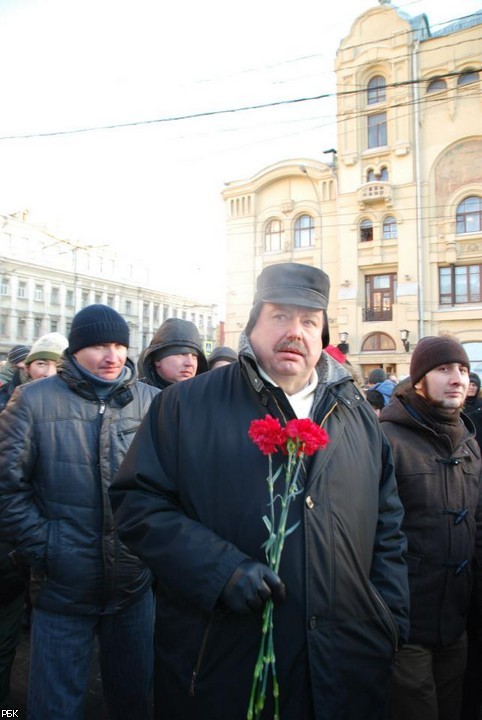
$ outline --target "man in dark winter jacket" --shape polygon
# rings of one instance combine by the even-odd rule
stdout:
[[[138,361],[139,377],[148,384],[162,389],[174,383],[185,380],[207,371],[207,361],[202,348],[200,334],[193,322],[176,318],[167,318],[159,328],[152,339],[148,347],[143,350]]]
[[[469,385],[464,408],[464,413],[470,417],[475,426],[476,438],[481,448],[482,448],[482,399],[480,395],[481,380],[478,374],[471,372],[469,375]]]
[[[127,356],[130,329],[118,312],[104,305],[90,305],[76,314],[68,337],[69,345],[61,360],[56,375],[18,387],[0,418],[0,538],[15,546],[14,562],[31,566],[32,619],[28,711],[30,720],[82,720],[95,635],[99,639],[101,674],[110,717],[116,720],[150,717],[148,703],[152,671],[152,630],[153,616],[152,577],[148,569],[122,545],[116,533],[107,490],[157,390],[136,381],[134,366]]]
[[[345,368],[322,350],[330,343],[327,321],[329,278],[321,269],[295,263],[266,266],[258,279],[254,305],[240,344],[239,361],[166,389],[153,403],[110,490],[121,537],[152,569],[157,579],[156,639],[157,661],[155,699],[159,718],[246,720],[253,672],[260,642],[263,605],[270,596],[274,601],[274,645],[280,692],[280,715],[283,720],[382,720],[391,659],[400,639],[407,637],[408,589],[404,553],[405,539],[400,530],[402,508],[397,494],[390,449],[375,415]],[[310,418],[330,434],[328,446],[303,462],[300,493],[290,507],[289,527],[299,525],[286,539],[278,575],[267,565],[263,547],[267,539],[266,515],[269,511],[268,460],[248,438],[250,423],[269,414],[284,424],[290,419]],[[273,703],[268,689],[263,718],[273,718]],[[286,458],[279,452],[273,457],[275,471]]]
[[[459,718],[467,647],[465,627],[469,608],[477,533],[482,529],[480,498],[480,450],[475,440],[472,422],[461,414],[469,382],[469,359],[462,344],[450,337],[424,337],[415,347],[410,364],[410,383],[400,387],[380,415],[381,426],[392,446],[398,489],[405,511],[403,526],[408,542],[407,558],[411,597],[410,632],[409,643],[400,649],[395,658],[391,689],[390,720],[454,720]]]
[[[31,350],[27,346],[21,345],[15,345],[9,351],[7,355],[7,362],[4,368],[0,373],[0,412],[3,410],[15,389],[22,381],[22,371],[26,369],[25,360]]]

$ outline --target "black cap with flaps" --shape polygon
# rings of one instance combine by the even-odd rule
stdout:
[[[269,302],[283,304],[289,304],[316,309],[326,310],[328,305],[330,282],[328,275],[318,268],[298,263],[281,263],[265,267],[258,278],[254,303],[261,302]]]

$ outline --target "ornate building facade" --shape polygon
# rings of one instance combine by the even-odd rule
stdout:
[[[482,374],[482,135],[480,119],[482,103],[482,12],[454,22],[438,32],[432,32],[426,16],[411,18],[388,3],[381,3],[357,18],[339,47],[335,64],[337,83],[337,146],[329,163],[303,158],[284,161],[265,169],[247,181],[229,183],[223,193],[226,206],[228,251],[228,293],[226,305],[226,342],[234,347],[246,321],[253,297],[255,279],[265,265],[292,260],[321,266],[330,276],[332,286],[329,311],[332,343],[348,343],[350,360],[366,374],[376,366],[402,376],[408,373],[411,348],[424,336],[450,332],[465,344],[475,370]]]

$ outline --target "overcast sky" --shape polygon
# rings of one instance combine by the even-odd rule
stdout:
[[[335,93],[334,65],[336,49],[358,15],[377,4],[375,0],[346,0],[337,4],[311,0],[283,3],[276,0],[244,0],[243,4],[219,0],[186,3],[147,0],[0,0],[0,66],[2,70],[0,126],[0,213],[30,208],[36,218],[78,243],[107,245],[143,258],[159,271],[159,287],[215,302],[223,300],[224,236],[224,207],[221,196],[225,182],[247,178],[273,163],[295,157],[324,159],[323,150],[337,145],[333,98],[202,117],[204,113]],[[481,8],[480,0],[418,0],[397,5],[411,16],[425,12],[433,29],[443,23]],[[174,118],[194,115],[199,116],[181,121]],[[110,129],[91,130],[104,125]]]

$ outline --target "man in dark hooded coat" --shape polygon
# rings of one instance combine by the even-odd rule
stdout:
[[[163,389],[176,382],[185,380],[207,371],[209,366],[203,350],[199,332],[195,324],[190,321],[177,318],[168,318],[163,322],[154,335],[148,347],[144,349],[139,358],[138,363],[139,376],[142,381],[157,388]]]
[[[254,306],[240,344],[239,361],[166,389],[154,401],[110,490],[118,529],[123,541],[145,561],[157,577],[156,642],[156,717],[195,720],[245,720],[256,657],[260,645],[263,602],[274,599],[274,641],[280,693],[280,717],[284,720],[383,720],[390,665],[396,648],[408,633],[408,592],[401,505],[397,493],[390,449],[373,412],[345,368],[322,351],[329,343],[327,316],[329,278],[322,270],[294,262],[265,267],[258,280]],[[299,525],[286,539],[278,575],[267,565],[263,547],[268,533],[263,517],[268,513],[267,459],[247,436],[251,422],[269,414],[284,424],[292,418],[310,418],[328,432],[330,443],[307,460],[301,478],[302,490],[290,507],[289,526]],[[274,718],[269,686],[263,718]],[[286,459],[278,454],[274,467]]]

